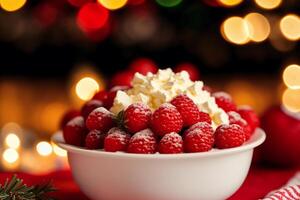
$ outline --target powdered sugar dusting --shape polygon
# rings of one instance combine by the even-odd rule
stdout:
[[[85,126],[84,119],[82,116],[78,116],[74,118],[67,123],[67,126],[77,126],[84,127]]]
[[[103,107],[98,107],[100,108],[97,108],[91,112],[94,113],[103,113],[101,114],[105,117],[111,117],[114,115],[112,113],[105,108]]]
[[[141,131],[134,134],[131,138],[131,140],[140,140],[140,139],[148,141],[151,139],[151,141],[154,137],[154,133],[149,129],[145,129]]]

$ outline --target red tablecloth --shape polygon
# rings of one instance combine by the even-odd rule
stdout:
[[[291,169],[285,170],[281,169],[259,168],[252,168],[245,182],[238,192],[231,197],[230,200],[254,200],[262,197],[270,191],[280,187],[288,181],[293,175],[297,170],[295,169]],[[60,190],[56,192],[52,195],[59,199],[85,200],[88,200],[78,187],[74,182],[70,171],[58,171],[46,175],[40,176],[31,175],[22,173],[17,173],[20,178],[24,179],[24,182],[28,184],[28,185],[38,183],[45,181],[53,180],[54,186]],[[11,177],[13,173],[0,173],[0,182],[3,183],[5,179]]]

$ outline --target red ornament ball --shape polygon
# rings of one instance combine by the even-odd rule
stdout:
[[[180,63],[182,64],[178,64],[175,68],[174,71],[177,72],[186,71],[189,75],[191,80],[194,81],[199,80],[200,78],[200,73],[198,69],[194,64],[190,63]]]
[[[159,70],[158,69],[156,65],[151,59],[145,58],[139,58],[131,62],[129,67],[131,71],[136,72],[138,72],[144,75],[146,75],[148,72],[155,73]]]

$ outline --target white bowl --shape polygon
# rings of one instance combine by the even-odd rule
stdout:
[[[68,160],[75,180],[79,185],[82,191],[90,198],[96,200],[221,200],[229,197],[236,192],[246,178],[252,160],[253,149],[265,141],[265,134],[263,130],[257,129],[254,135],[244,145],[235,148],[220,150],[213,150],[209,152],[170,155],[164,154],[156,154],[148,155],[123,153],[119,152],[115,153],[85,149],[66,144],[64,142],[61,132],[54,135],[52,139],[59,146],[68,151]]]

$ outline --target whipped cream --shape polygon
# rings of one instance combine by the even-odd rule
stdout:
[[[194,82],[190,80],[189,75],[186,71],[175,73],[169,68],[168,69],[160,70],[155,74],[149,73],[145,76],[139,73],[136,73],[132,81],[132,88],[126,91],[118,91],[114,100],[114,103],[110,111],[116,114],[122,110],[126,109],[130,105],[137,102],[141,102],[149,106],[153,111],[159,107],[162,103],[170,102],[174,98],[180,94],[185,94],[194,101],[201,111],[208,113],[212,119],[212,124],[214,128],[222,124],[229,124],[228,116],[224,110],[218,107],[215,101],[215,98],[211,96],[209,92],[203,90],[203,85],[204,85],[202,81],[196,81]]]

